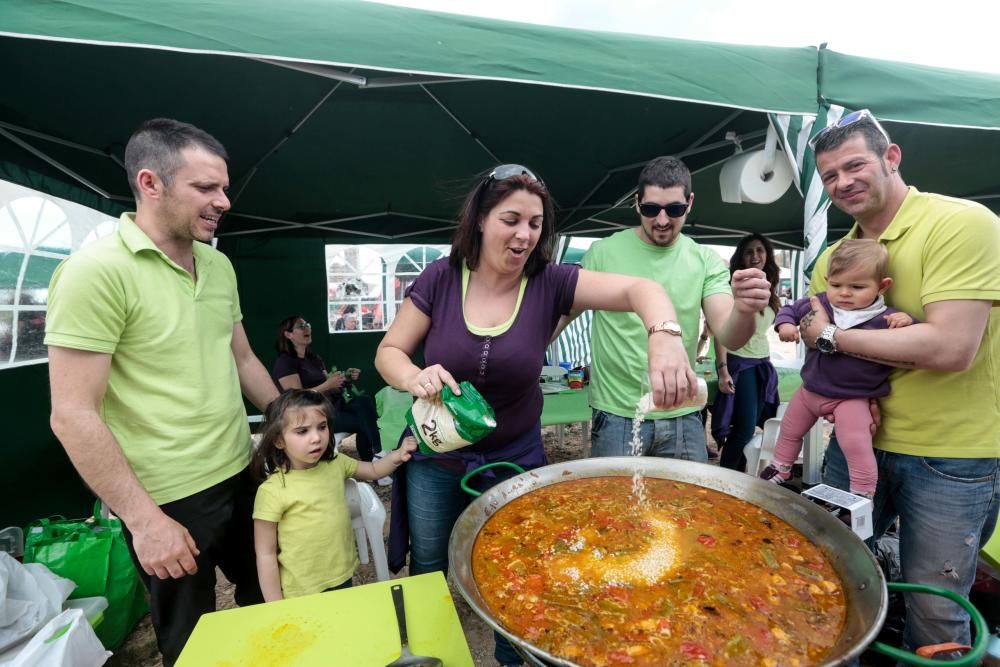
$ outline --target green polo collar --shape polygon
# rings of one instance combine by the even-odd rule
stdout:
[[[890,224],[880,236],[878,240],[883,242],[899,239],[916,221],[918,218],[909,214],[909,210],[917,199],[921,193],[915,187],[909,186],[907,194],[899,209]],[[860,227],[856,220],[855,222],[844,238],[853,239],[858,238]]]
[[[180,267],[167,256],[136,224],[134,212],[124,212],[120,217],[118,233],[125,246],[134,254],[147,250],[155,252],[171,265]],[[193,252],[198,266],[205,267],[212,263],[214,256],[211,247],[196,240],[193,244]]]

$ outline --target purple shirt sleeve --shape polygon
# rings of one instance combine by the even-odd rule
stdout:
[[[781,307],[776,315],[773,327],[776,331],[781,324],[789,323],[797,326],[802,317],[812,308],[808,297],[804,297],[794,302]]]

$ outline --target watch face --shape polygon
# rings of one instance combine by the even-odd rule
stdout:
[[[834,352],[834,345],[832,341],[827,338],[821,337],[816,339],[815,344],[817,349],[821,352],[826,353],[830,353]]]
[[[650,327],[648,333],[651,335],[657,332],[664,332],[676,336],[682,336],[682,331],[680,326],[677,322],[671,321],[664,321]]]

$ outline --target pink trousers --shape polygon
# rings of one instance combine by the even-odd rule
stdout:
[[[774,452],[774,462],[783,465],[792,465],[801,451],[804,437],[821,416],[834,414],[837,440],[846,458],[849,470],[851,492],[866,495],[874,494],[877,480],[877,466],[873,451],[870,427],[872,419],[867,398],[838,399],[824,397],[800,387],[794,394],[783,417]]]

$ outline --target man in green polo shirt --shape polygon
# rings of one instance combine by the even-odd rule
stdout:
[[[739,349],[756,330],[755,315],[767,306],[771,287],[760,269],[742,269],[731,275],[719,256],[710,248],[698,244],[681,232],[694,203],[691,175],[686,165],[676,157],[662,156],[648,162],[640,173],[634,205],[640,224],[594,243],[581,261],[585,269],[637,276],[654,280],[666,290],[677,312],[677,321],[648,329],[634,313],[595,311],[592,326],[592,358],[590,396],[593,418],[591,433],[593,456],[623,456],[631,453],[633,419],[648,373],[646,352],[648,335],[671,335],[681,337],[692,366],[695,358],[701,312],[719,340],[729,349]],[[658,409],[647,414],[639,429],[642,454],[707,462],[705,431],[698,406],[675,409]]]
[[[164,118],[145,122],[132,136],[125,150],[125,167],[137,204],[136,213],[123,215],[117,232],[73,254],[56,269],[51,282],[46,327],[52,397],[52,427],[83,479],[123,522],[133,558],[151,594],[153,622],[165,666],[173,665],[201,614],[215,609],[215,566],[219,566],[236,587],[240,605],[262,601],[255,569],[252,536],[253,484],[246,473],[251,449],[241,391],[262,410],[278,394],[268,373],[251,350],[243,328],[234,270],[226,257],[209,245],[222,214],[229,209],[226,151],[218,141],[197,127]]]
[[[902,329],[871,331],[839,329],[813,301],[815,314],[802,322],[803,342],[825,353],[842,353],[894,366],[890,395],[879,400],[882,420],[874,439],[879,478],[874,503],[875,538],[898,519],[903,580],[943,587],[967,597],[975,576],[977,555],[995,528],[1000,500],[1000,309],[1000,220],[978,203],[919,191],[905,184],[899,170],[903,155],[871,113],[863,109],[846,115],[813,138],[818,173],[832,202],[856,221],[846,238],[874,238],[887,246],[890,274],[896,279],[885,295],[885,304],[915,316],[921,323]],[[907,594],[904,639],[909,648],[949,642],[970,643],[969,617],[955,604],[942,597]],[[823,481],[847,490],[847,465],[834,437],[827,451]],[[816,261],[811,291],[825,291],[828,259],[836,243]]]

